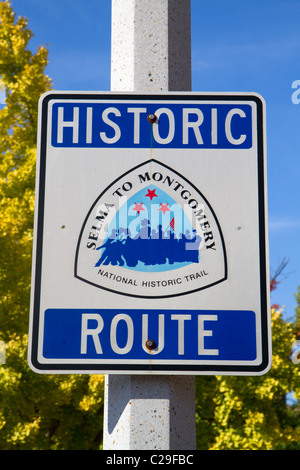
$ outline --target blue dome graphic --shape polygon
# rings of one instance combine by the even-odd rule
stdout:
[[[107,230],[106,237],[103,244],[96,249],[100,251],[96,267],[107,265],[119,266],[132,270],[146,272],[159,272],[173,270],[194,263],[199,263],[199,248],[201,239],[194,230],[190,221],[179,204],[174,201],[167,193],[152,184],[136,193],[129,199],[124,202],[116,213]]]

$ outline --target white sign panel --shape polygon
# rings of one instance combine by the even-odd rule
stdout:
[[[39,113],[39,153],[37,165],[36,209],[30,331],[29,363],[33,370],[44,373],[217,374],[263,374],[270,368],[269,298],[266,191],[266,160],[264,144],[265,113],[263,99],[255,94],[221,94],[169,93],[165,95],[63,92],[50,92],[41,97]]]

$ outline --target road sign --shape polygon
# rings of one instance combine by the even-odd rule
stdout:
[[[212,374],[253,375],[265,373],[270,367],[269,295],[266,192],[265,115],[263,98],[255,94],[223,93],[173,93],[152,95],[74,92],[48,92],[40,99],[36,199],[29,352],[29,363],[33,370],[42,373]]]

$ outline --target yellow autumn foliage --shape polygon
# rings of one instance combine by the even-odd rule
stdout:
[[[271,370],[267,374],[257,377],[239,376],[224,376],[197,378],[197,408],[198,448],[213,450],[267,450],[279,448],[299,448],[300,418],[300,410],[297,404],[293,407],[287,405],[285,397],[292,390],[299,394],[300,378],[300,367],[291,361],[291,343],[296,335],[292,324],[283,319],[283,311],[279,308],[272,308],[271,314],[273,349]]]
[[[0,450],[9,449],[99,449],[102,438],[103,378],[99,376],[67,375],[38,375],[30,370],[27,361],[29,307],[31,276],[31,262],[35,192],[35,177],[38,101],[40,96],[51,88],[51,80],[45,75],[44,70],[47,64],[47,48],[40,46],[34,55],[28,48],[28,43],[32,35],[25,18],[17,18],[9,1],[0,1],[0,86],[5,92],[5,105],[0,108],[0,254],[0,340],[4,342],[6,359],[5,364],[0,365]]]

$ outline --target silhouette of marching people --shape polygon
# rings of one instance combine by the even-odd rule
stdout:
[[[154,229],[150,227],[149,220],[145,219],[141,222],[140,231],[133,237],[131,237],[128,229],[121,228],[118,230],[114,229],[103,245],[97,248],[97,250],[103,250],[99,259],[95,266],[106,265],[136,267],[140,260],[143,264],[148,266],[155,265],[173,264],[179,262],[186,262],[199,263],[199,246],[202,238],[194,230],[192,235],[188,230],[185,234],[181,233],[179,237],[175,237],[175,230],[168,230],[167,235],[162,229],[161,225]]]

